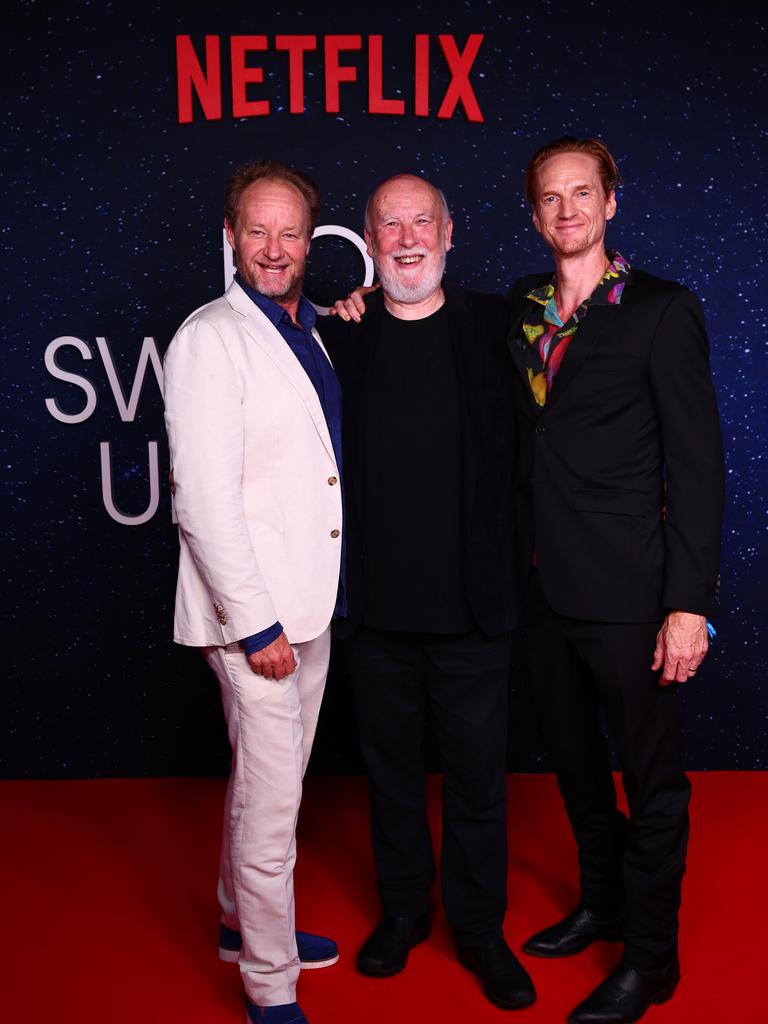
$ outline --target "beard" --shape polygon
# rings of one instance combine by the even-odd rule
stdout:
[[[269,274],[263,270],[256,263],[246,264],[241,258],[239,253],[235,252],[234,261],[238,274],[248,286],[262,295],[271,299],[279,304],[295,302],[300,297],[306,265],[306,260],[289,265],[289,278],[287,287],[285,281],[272,280]]]
[[[439,289],[443,277],[446,261],[446,252],[441,248],[440,252],[432,256],[420,249],[414,249],[393,254],[387,258],[386,262],[382,262],[375,251],[373,256],[374,264],[384,293],[396,302],[407,303],[418,303],[423,301]],[[423,268],[413,281],[404,280],[390,261],[396,256],[405,256],[408,255],[423,255],[425,263]]]

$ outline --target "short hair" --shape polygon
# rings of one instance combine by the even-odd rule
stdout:
[[[623,183],[616,163],[608,148],[599,139],[578,139],[573,136],[563,136],[544,145],[535,152],[526,169],[524,190],[525,198],[532,206],[536,204],[536,177],[539,169],[546,160],[561,153],[580,153],[594,157],[598,164],[600,179],[607,197],[618,185]]]
[[[432,188],[437,193],[442,210],[444,226],[451,218],[450,211],[446,197],[443,191],[439,188],[419,175],[413,174],[409,172],[404,173],[391,176],[380,183],[369,196],[366,202],[364,214],[364,227],[370,234],[371,228],[371,208],[373,199],[377,192],[387,183],[397,178],[408,177],[415,178]]]
[[[306,205],[310,239],[314,231],[319,214],[321,201],[319,189],[312,179],[303,172],[275,160],[257,160],[237,167],[227,183],[224,200],[224,212],[227,222],[234,228],[237,218],[241,198],[244,191],[251,185],[260,180],[273,180],[291,185],[299,191]]]

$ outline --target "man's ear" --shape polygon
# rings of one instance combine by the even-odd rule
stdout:
[[[446,223],[445,228],[445,234],[444,243],[446,252],[450,251],[452,245],[451,241],[452,237],[453,222],[451,218],[449,218]]]
[[[227,218],[225,216],[224,222],[224,226],[227,240],[234,252],[235,247],[234,240],[234,231],[232,226]]]
[[[532,211],[532,220],[536,231],[541,234],[541,226],[537,211],[535,206]]]
[[[366,243],[367,252],[370,257],[373,258],[374,254],[372,246],[372,241],[370,233],[367,228],[364,228],[364,239]]]
[[[609,220],[613,218],[617,209],[617,204],[615,190],[614,188],[610,192],[606,201],[606,220]]]

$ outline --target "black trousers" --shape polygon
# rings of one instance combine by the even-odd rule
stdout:
[[[660,623],[610,624],[570,619],[557,615],[550,607],[533,572],[524,607],[527,660],[542,728],[578,847],[583,903],[603,917],[625,910],[624,962],[639,969],[663,965],[676,955],[680,896],[687,844],[690,785],[683,771],[676,686],[661,687],[650,665]],[[598,715],[601,704],[618,750],[629,811],[629,822],[617,809],[615,788]]]
[[[500,937],[506,908],[506,802],[505,781],[507,738],[510,634],[489,638],[475,632],[457,635],[393,632],[360,627],[349,642],[350,671],[356,698],[361,745],[369,776],[372,842],[384,914],[414,916],[428,910],[428,890],[435,877],[435,865],[427,819],[423,739],[428,720],[434,727],[443,765],[443,828],[440,871],[444,908],[460,942],[476,943]]]

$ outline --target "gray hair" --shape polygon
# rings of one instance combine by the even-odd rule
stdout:
[[[372,201],[379,190],[388,182],[400,177],[412,177],[417,179],[431,187],[438,194],[443,216],[443,227],[451,218],[450,209],[444,192],[439,188],[419,175],[407,173],[402,173],[386,179],[379,184],[368,197],[365,208],[364,217],[364,227],[370,234],[371,230],[371,213]]]

